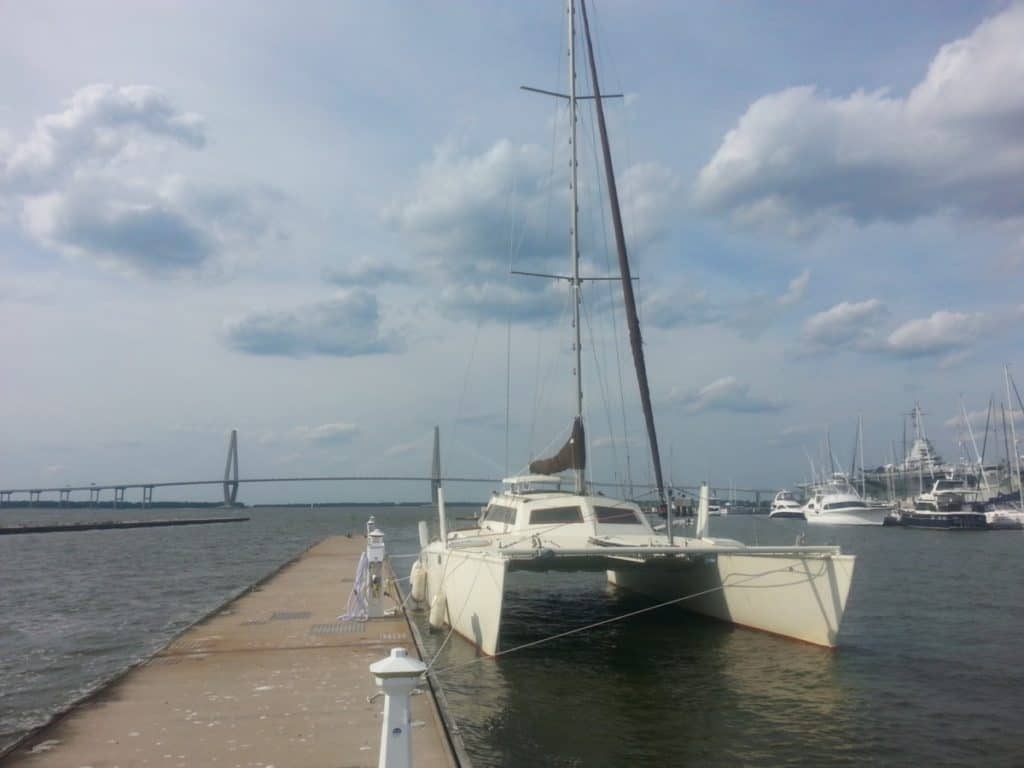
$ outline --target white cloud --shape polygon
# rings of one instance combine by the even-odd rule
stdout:
[[[177,110],[163,91],[150,86],[136,85],[119,87],[107,84],[92,84],[79,89],[68,101],[63,111],[39,118],[29,136],[22,142],[13,144],[0,158],[1,180],[10,188],[23,193],[38,193],[50,189],[82,167],[103,165],[129,149],[135,140],[168,140],[187,147],[202,148],[206,140],[202,116]]]
[[[742,382],[730,375],[718,379],[695,391],[683,392],[675,390],[669,396],[670,401],[680,403],[690,412],[713,410],[752,413],[779,411],[786,406],[781,403],[756,397],[750,394],[750,385]]]
[[[330,299],[281,310],[256,311],[226,324],[226,342],[235,349],[249,354],[294,357],[298,358],[314,355],[346,357],[399,351],[403,345],[393,333],[381,329],[376,296],[362,289],[340,292]]]
[[[444,307],[447,312],[479,318],[490,300],[496,300],[497,319],[534,320],[544,316],[523,311],[533,305],[538,312],[548,312],[546,302],[526,299],[523,289],[503,289],[493,281],[513,269],[561,274],[566,272],[569,246],[566,222],[569,205],[565,169],[558,163],[553,172],[550,154],[533,145],[517,146],[502,140],[478,155],[461,153],[452,143],[438,147],[431,162],[422,169],[407,197],[384,210],[384,220],[401,235],[419,263],[426,262],[443,272],[449,287]],[[652,163],[628,167],[621,175],[621,199],[628,218],[631,251],[635,252],[662,233],[676,204],[678,182],[670,172]],[[593,253],[600,236],[581,227],[581,254]]]
[[[366,261],[347,268],[329,268],[324,270],[323,278],[326,282],[345,287],[355,286],[376,287],[386,284],[406,285],[412,283],[416,277],[416,272],[388,263]]]
[[[911,320],[898,327],[887,336],[884,343],[884,350],[898,356],[912,357],[947,354],[956,349],[969,346],[976,342],[989,325],[989,318],[981,313],[961,313],[940,310],[927,317]]]
[[[747,223],[778,225],[794,233],[834,216],[862,222],[912,219],[952,210],[972,218],[1013,222],[1024,216],[1024,199],[1017,192],[1024,181],[1024,153],[1018,140],[1024,115],[1024,60],[1019,53],[1024,43],[1024,5],[1015,5],[978,26],[969,36],[942,47],[933,60],[924,80],[902,99],[881,91],[834,98],[810,86],[795,87],[755,100],[700,173],[693,193],[696,203],[709,212],[730,214]]]
[[[706,291],[692,291],[682,286],[657,288],[645,297],[642,306],[642,317],[645,324],[655,328],[669,329],[688,326],[710,325],[720,323],[728,317],[724,307],[712,301]]]
[[[871,299],[859,302],[842,302],[824,311],[811,316],[803,325],[803,339],[810,344],[813,349],[821,351],[847,345],[862,345],[873,336],[881,319],[886,315],[887,311],[883,303],[877,299]]]
[[[284,197],[271,187],[196,184],[178,175],[160,176],[149,160],[159,159],[162,143],[199,149],[206,145],[205,129],[201,116],[177,110],[163,92],[150,86],[115,86],[99,84],[77,90],[63,111],[39,118],[29,136],[0,154],[0,204],[9,207],[26,234],[45,247],[68,256],[89,259],[118,272],[162,277],[196,272],[215,262],[248,257],[264,239],[286,237],[274,223],[274,211]]]
[[[786,292],[777,299],[777,303],[782,306],[791,306],[800,302],[804,296],[809,283],[811,273],[809,269],[805,269],[802,273],[789,282]]]
[[[348,423],[329,423],[314,427],[299,427],[295,432],[301,439],[311,442],[325,444],[335,444],[351,442],[354,437],[358,436],[361,430],[358,426]]]

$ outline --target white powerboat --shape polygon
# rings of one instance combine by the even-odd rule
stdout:
[[[587,483],[580,348],[580,261],[576,238],[576,128],[580,98],[576,93],[576,1],[568,0],[569,94],[553,94],[568,100],[572,183],[570,254],[575,359],[572,368],[576,393],[576,411],[568,440],[554,457],[531,462],[528,474],[507,479],[502,490],[495,492],[471,530],[448,531],[441,488],[438,495],[440,536],[429,542],[424,525],[421,529],[421,551],[411,573],[412,595],[430,605],[430,626],[449,627],[490,655],[500,652],[502,617],[506,587],[518,572],[596,572],[606,574],[608,583],[650,596],[656,603],[675,605],[725,621],[824,646],[836,645],[856,560],[833,546],[749,546],[734,540],[710,537],[708,530],[708,489],[703,485],[693,536],[679,536],[673,531],[671,507],[667,505],[630,268],[626,250],[584,0],[579,1],[594,93],[586,97],[597,119],[628,328],[649,441],[659,506],[668,516],[663,532],[655,531],[636,504],[595,493]],[[531,589],[545,590],[544,581],[530,580]],[[571,490],[562,490],[562,483],[571,483]]]
[[[818,525],[882,525],[886,517],[892,510],[891,506],[880,504],[870,504],[843,478],[835,478],[826,483],[810,487],[808,499],[802,509],[805,518],[809,524]]]
[[[772,502],[769,513],[769,518],[773,519],[780,518],[806,519],[805,518],[801,503],[795,494],[791,491],[783,489],[776,494]]]

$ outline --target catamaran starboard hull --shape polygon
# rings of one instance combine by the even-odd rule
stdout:
[[[851,555],[806,556],[755,555],[719,553],[684,570],[667,574],[648,569],[608,570],[608,581],[619,587],[640,593],[662,602],[695,595],[676,604],[681,608],[739,625],[827,647],[835,647],[854,571],[855,557]]]

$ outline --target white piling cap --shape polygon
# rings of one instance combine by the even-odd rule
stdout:
[[[407,650],[403,648],[393,648],[389,657],[380,660],[370,665],[370,670],[376,677],[383,678],[418,677],[426,671],[427,667],[423,662],[417,659],[409,658]]]

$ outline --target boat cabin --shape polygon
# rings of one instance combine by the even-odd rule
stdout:
[[[581,494],[560,489],[561,478],[554,476],[535,475],[505,479],[506,490],[496,493],[482,510],[475,533],[483,531],[493,534],[523,533],[528,536],[543,535],[546,540],[561,538],[600,538],[610,536],[653,534],[653,530],[637,504],[601,495]]]

